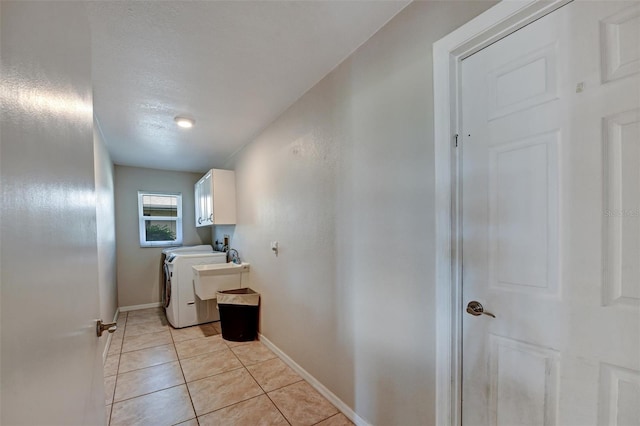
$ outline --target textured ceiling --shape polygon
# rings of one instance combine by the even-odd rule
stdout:
[[[281,1],[131,2],[97,1],[88,3],[92,31],[94,96],[94,108],[109,151],[115,164],[153,168],[202,172],[213,167],[222,167],[229,157],[254,137],[297,99],[371,36],[409,2],[405,1]],[[178,128],[172,119],[177,115],[191,116],[197,121],[190,131]]]

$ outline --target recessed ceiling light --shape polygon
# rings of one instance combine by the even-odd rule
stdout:
[[[177,125],[183,128],[191,128],[195,125],[195,120],[185,117],[176,116],[174,119]]]

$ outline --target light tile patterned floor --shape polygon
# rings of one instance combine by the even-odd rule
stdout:
[[[121,313],[118,320],[118,329],[113,335],[105,366],[106,414],[109,425],[181,425],[185,426],[210,425],[305,425],[338,426],[353,425],[349,420],[274,354],[260,342],[229,342],[222,339],[219,322],[175,330],[168,324],[163,309],[155,308]]]

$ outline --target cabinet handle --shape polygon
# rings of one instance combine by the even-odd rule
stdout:
[[[208,219],[210,221],[208,222],[213,222],[213,213],[211,213]]]
[[[202,219],[200,216],[197,221],[199,223],[197,224],[202,224]]]

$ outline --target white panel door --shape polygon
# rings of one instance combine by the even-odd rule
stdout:
[[[462,61],[462,94],[460,162],[463,277],[463,311],[471,301],[479,301],[492,316],[463,313],[463,425],[640,425],[640,2],[575,2],[546,16]]]
[[[102,355],[107,332],[99,339],[96,334],[96,320],[100,312],[99,302],[91,76],[91,36],[88,19],[83,5],[75,2],[1,2],[1,97],[0,216],[1,348],[0,425],[105,425],[105,400]]]

